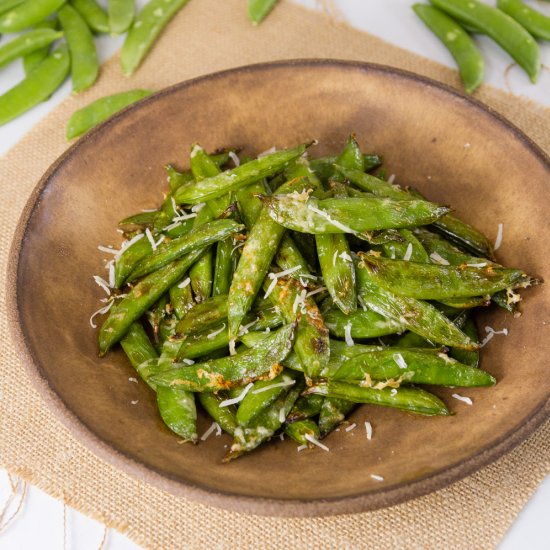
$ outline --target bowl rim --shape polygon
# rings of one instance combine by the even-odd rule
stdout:
[[[33,213],[53,174],[87,141],[107,129],[129,113],[149,103],[200,83],[224,78],[228,75],[246,74],[279,68],[328,67],[333,66],[383,74],[417,82],[450,95],[489,115],[530,149],[550,171],[550,157],[525,134],[492,108],[452,87],[427,77],[401,69],[373,63],[333,59],[292,59],[246,65],[207,74],[171,85],[127,107],[88,132],[69,147],[50,166],[38,182],[27,201],[19,219],[9,252],[6,285],[7,313],[11,335],[30,379],[47,406],[76,439],[101,459],[124,473],[174,495],[232,511],[267,516],[290,517],[318,517],[371,511],[396,505],[443,488],[490,464],[520,444],[550,417],[550,395],[519,428],[510,430],[469,457],[419,479],[400,483],[368,493],[321,499],[282,499],[235,494],[183,481],[151,469],[143,463],[113,448],[81,421],[65,404],[61,396],[53,390],[41,370],[40,364],[27,344],[19,313],[18,278],[19,259]]]

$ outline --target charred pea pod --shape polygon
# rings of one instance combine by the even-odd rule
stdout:
[[[345,420],[346,418],[356,406],[355,402],[340,398],[332,397],[325,397],[320,411],[318,424],[320,431],[320,437],[324,438]],[[313,395],[321,396],[322,394],[314,394]],[[307,395],[303,397],[308,397],[311,395]]]

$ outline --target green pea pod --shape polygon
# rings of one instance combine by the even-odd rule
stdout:
[[[170,301],[178,320],[180,320],[186,316],[190,310],[194,307],[195,303],[189,283],[188,278],[184,275],[179,283],[171,287],[169,291]],[[177,332],[177,324],[175,329]]]
[[[459,309],[471,309],[477,307],[485,307],[491,304],[491,298],[488,294],[484,296],[479,296],[459,298],[448,298],[439,300],[441,304],[454,308]]]
[[[271,285],[272,287],[269,296],[274,305],[278,306],[287,322],[293,322],[296,318],[298,321],[294,349],[303,365],[307,377],[315,379],[327,364],[330,356],[329,333],[318,308],[312,297],[307,297],[307,291],[296,281],[290,278],[286,279],[276,277],[276,284],[272,286],[272,282],[266,278],[264,282],[266,293]]]
[[[369,270],[369,278],[377,285],[400,295],[418,299],[441,300],[490,294],[513,286],[527,276],[520,270],[495,267],[491,266],[475,267],[464,265],[458,266],[426,264],[400,260],[393,260],[368,254],[360,254],[362,269]]]
[[[166,244],[162,244],[151,254],[138,263],[134,269],[128,277],[128,281],[132,282],[159,269],[167,264],[192,251],[210,245],[223,239],[231,234],[242,230],[244,226],[238,224],[232,220],[215,220],[201,226],[180,238],[173,240]]]
[[[235,410],[234,406],[225,406],[221,407],[220,405],[224,399],[221,395],[207,392],[201,392],[197,394],[197,398],[204,409],[221,428],[228,434],[233,435],[238,426],[235,416]]]
[[[258,196],[259,194],[266,193],[268,189],[265,180],[261,180],[256,182],[237,191],[236,195],[239,212],[246,225],[249,229],[255,224],[262,209],[262,204]]]
[[[232,238],[226,238],[225,240],[218,242],[216,250],[215,263],[212,292],[212,296],[226,295],[228,294],[236,267],[236,256],[234,252],[234,244]]]
[[[17,37],[10,41],[0,46],[0,67],[5,65],[16,59],[49,45],[56,40],[62,37],[63,33],[47,28],[37,28]]]
[[[79,136],[85,133],[124,108],[150,95],[154,91],[141,89],[137,89],[119,93],[101,98],[82,108],[74,112],[67,123],[66,138],[69,140]]]
[[[431,223],[447,213],[449,208],[424,201],[414,200],[394,200],[376,197],[370,198],[326,199],[319,201],[304,194],[276,195],[269,197],[263,196],[261,199],[273,220],[286,228],[305,233],[318,234],[338,234],[349,233],[365,240],[367,231],[417,226]]]
[[[178,189],[174,196],[177,203],[195,204],[219,197],[236,190],[245,187],[279,171],[289,162],[303,154],[308,145],[304,144],[292,149],[278,151],[260,158],[241,165],[231,170],[227,170],[215,176],[207,178],[193,185],[185,186]]]
[[[122,338],[133,322],[137,319],[181,278],[188,269],[200,256],[206,250],[203,248],[192,252],[185,257],[170,264],[149,275],[132,288],[125,298],[111,308],[108,318],[103,324],[99,332],[99,343],[100,355],[102,356],[116,343]]]
[[[167,313],[166,311],[166,307],[169,301],[169,295],[165,292],[152,307],[145,312],[145,314],[150,325],[153,333],[154,339],[154,343],[158,345],[159,350],[162,344],[159,339],[159,329],[162,319],[164,319]]]
[[[409,387],[375,389],[336,381],[331,381],[308,388],[305,394],[315,394],[338,398],[357,403],[366,403],[400,409],[406,411],[429,416],[438,415],[446,416],[451,415],[444,403],[437,397],[422,389]]]
[[[228,303],[229,336],[233,339],[237,337],[242,320],[250,308],[260,288],[278,248],[285,230],[282,226],[273,221],[266,210],[262,209],[256,221],[249,232],[229,290]],[[295,190],[302,190],[304,184],[302,180],[293,180],[279,188],[283,192]]]
[[[237,421],[241,426],[246,427],[250,425],[254,419],[282,395],[287,393],[288,389],[295,384],[298,374],[294,371],[286,371],[271,380],[262,380],[255,382],[251,389],[247,392],[244,398],[240,403],[237,410],[236,417]]]
[[[189,0],[150,0],[143,8],[136,18],[132,26],[129,31],[121,50],[120,57],[121,66],[125,75],[129,76],[137,69],[157,38],[164,28],[180,9],[186,5]]]
[[[470,367],[476,368],[479,366],[480,354],[478,350],[471,351],[458,348],[450,348],[449,354],[452,358]],[[473,319],[469,318],[466,321],[462,330],[473,342],[478,343],[478,334],[476,325]]]
[[[443,353],[435,354],[429,351],[419,350],[411,348],[398,351],[389,348],[383,350],[370,352],[358,355],[344,362],[340,368],[331,374],[333,380],[356,381],[364,381],[369,385],[376,386],[373,382],[377,380],[386,381],[391,380],[430,385],[465,387],[490,386],[496,383],[495,379],[490,375],[482,370],[461,364]]]
[[[99,67],[95,45],[92,34],[86,22],[76,10],[68,4],[65,4],[58,12],[57,14],[66,38],[71,58],[71,73],[73,85],[73,91],[78,92],[84,90],[91,86],[97,79],[99,72]]]
[[[139,228],[151,227],[155,221],[159,212],[157,210],[152,212],[140,212],[136,214],[129,216],[125,218],[118,223],[119,227],[132,226],[136,225],[141,227]]]
[[[380,250],[385,257],[393,259],[404,259],[415,262],[426,263],[430,262],[428,254],[420,242],[412,231],[408,229],[398,229],[399,235],[404,239],[401,241],[392,241],[378,246],[372,247],[376,250]]]
[[[284,234],[275,257],[275,262],[283,271],[292,270],[289,276],[297,280],[302,280],[310,282],[316,280],[316,276],[313,280],[312,278],[308,264],[292,237],[288,234]],[[295,268],[299,265],[299,269]]]
[[[296,402],[287,417],[287,422],[294,422],[317,416],[320,412],[325,398],[323,396],[315,395],[309,395],[307,396],[301,396]]]
[[[324,438],[346,419],[347,415],[357,406],[355,402],[344,399],[332,397],[324,397],[324,399],[319,415],[318,423],[320,431],[320,437]],[[317,394],[312,394],[303,397],[313,396]]]
[[[23,66],[26,77],[47,58],[50,52],[51,44],[48,44],[23,56]],[[57,19],[47,19],[39,23],[35,27],[35,29],[49,29],[54,31],[58,31]]]
[[[291,350],[294,336],[295,325],[287,325],[272,334],[264,341],[263,345],[246,351],[238,355],[224,357],[210,361],[168,370],[159,373],[153,377],[153,382],[160,386],[179,387],[193,391],[217,391],[240,385],[263,378],[273,378],[278,375],[282,368],[280,364],[286,357]]]
[[[310,447],[312,446],[311,440],[308,437],[318,440],[320,439],[320,433],[319,426],[313,421],[309,419],[302,419],[285,425],[284,429],[284,433],[290,437],[300,445],[306,445]]]
[[[257,25],[263,21],[263,20],[274,7],[278,0],[248,0],[248,16],[252,23]]]
[[[460,21],[473,26],[491,38],[505,50],[525,71],[529,76],[532,82],[536,82],[541,67],[539,47],[534,39],[525,28],[504,12],[476,0],[429,0],[433,5]]]
[[[455,347],[470,349],[475,349],[479,347],[474,343],[448,319],[433,306],[426,302],[407,297],[401,296],[377,286],[371,279],[370,270],[363,268],[361,261],[357,266],[358,286],[358,293],[366,306],[387,318],[399,323],[405,328],[433,342]]]
[[[2,14],[21,4],[27,0],[0,0],[0,14]]]
[[[108,0],[108,17],[110,32],[113,34],[121,34],[127,31],[134,20],[135,12],[135,0]]]
[[[309,160],[309,164],[311,168],[320,179],[325,183],[335,175],[336,171],[334,166],[337,161],[337,156],[329,156],[321,158]],[[379,167],[382,163],[382,159],[379,155],[365,154],[363,155],[364,171],[367,172]]]
[[[121,345],[132,366],[135,368],[142,378],[152,389],[156,390],[156,385],[150,382],[149,377],[143,374],[142,367],[147,361],[151,364],[156,361],[158,355],[142,325],[138,322],[134,322],[130,327],[128,331],[121,341]]]
[[[157,389],[157,403],[161,417],[165,424],[185,441],[196,443],[198,438],[197,434],[196,423],[197,414],[194,394],[176,387],[170,388],[159,386]]]
[[[115,266],[115,288],[120,288],[124,283],[129,274],[132,272],[139,261],[152,253],[153,249],[149,240],[144,234],[140,234],[141,236],[136,240],[127,246],[120,255],[116,257]]]
[[[65,46],[60,46],[49,55],[29,76],[0,96],[0,126],[14,119],[51,96],[56,89],[61,85],[68,75],[70,68],[70,60],[68,51]],[[30,4],[33,2],[25,2]]]
[[[484,257],[494,259],[494,253],[493,246],[482,233],[468,224],[448,214],[434,222],[434,227],[448,238]],[[397,200],[406,200],[412,197],[421,199],[425,198],[414,189],[405,190],[401,188],[369,174],[357,171],[348,170],[342,167],[336,166],[337,170],[342,173],[345,177],[362,190],[370,192],[378,196],[391,198]]]
[[[41,22],[61,7],[67,0],[33,0],[20,3],[15,3],[11,9],[0,14],[0,33],[6,34],[20,32]]]
[[[107,14],[95,0],[71,0],[72,5],[84,19],[91,30],[97,33],[108,33],[110,29],[109,26],[109,22]]]
[[[196,408],[193,394],[179,388],[169,388],[157,387],[147,374],[141,367],[145,363],[153,361],[157,358],[157,354],[142,326],[138,323],[133,323],[125,336],[120,342],[131,363],[148,385],[157,391],[157,402],[162,419],[170,429],[187,441],[196,441],[197,437],[196,428]]]
[[[235,430],[233,443],[229,451],[224,458],[224,462],[228,462],[247,452],[256,448],[265,441],[270,439],[283,424],[283,420],[289,413],[304,387],[303,381],[298,383],[276,401],[270,407],[257,417],[253,426],[245,428],[240,426]]]
[[[506,13],[510,16],[526,29],[530,34],[536,38],[544,40],[550,40],[550,17],[549,17],[534,9],[519,0],[497,0],[497,8]]]
[[[457,63],[462,81],[466,91],[471,94],[482,82],[484,75],[484,61],[479,50],[470,36],[463,28],[447,15],[436,8],[425,4],[414,4],[413,9],[426,25],[445,45]]]
[[[193,306],[187,314],[177,325],[177,332],[181,334],[187,334],[194,333],[208,329],[226,319],[228,310],[227,299],[227,295],[219,295],[208,299]]]
[[[359,309],[348,315],[342,312],[339,308],[333,306],[323,308],[323,317],[326,325],[332,335],[341,338],[345,338],[347,334],[353,338],[375,338],[391,334],[395,334],[404,330],[404,325],[392,319],[387,318],[370,309]]]
[[[168,181],[172,192],[184,184],[188,184],[193,181],[193,176],[190,171],[180,172],[171,165],[168,164],[164,166],[168,176]]]

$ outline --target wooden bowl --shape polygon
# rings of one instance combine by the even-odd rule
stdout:
[[[550,378],[545,371],[549,355],[550,291],[545,285],[526,291],[520,319],[494,308],[481,316],[480,327],[509,328],[509,336],[497,336],[483,349],[482,366],[499,380],[495,388],[459,390],[473,399],[473,407],[451,398],[452,390],[437,391],[457,415],[449,417],[429,418],[363,405],[350,419],[358,425],[353,431],[340,430],[324,440],[331,452],[315,449],[297,453],[295,442],[277,440],[229,464],[220,463],[230,438],[213,436],[196,446],[182,444],[160,421],[154,395],[143,382],[130,382],[135,373],[119,349],[99,360],[95,333],[88,321],[103,293],[92,281],[92,274],[103,274],[104,256],[96,246],[121,243],[115,228],[118,220],[137,211],[157,206],[166,187],[165,163],[186,166],[190,144],[200,142],[208,151],[224,146],[241,146],[245,153],[257,153],[273,146],[282,148],[315,138],[320,141],[312,156],[339,151],[349,133],[355,132],[364,150],[383,154],[388,174],[396,174],[396,183],[416,186],[434,200],[453,206],[458,214],[493,238],[502,222],[505,236],[497,257],[504,263],[543,277],[548,274],[550,233],[548,219],[550,166],[547,158],[528,138],[501,117],[474,100],[433,81],[395,69],[353,62],[310,60],[262,64],[222,72],[175,85],[125,110],[85,136],[52,165],[39,183],[22,216],[12,250],[8,294],[15,335],[30,376],[53,411],[82,443],[121,469],[174,494],[235,510],[268,515],[309,516],[356,512],[387,506],[436,490],[488,464],[518,444],[550,415]],[[375,429],[372,441],[366,440],[364,421],[369,420]],[[201,416],[198,433],[204,432],[211,422]],[[384,477],[376,482],[370,474]]]

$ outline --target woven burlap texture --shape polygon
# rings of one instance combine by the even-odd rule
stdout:
[[[438,548],[445,546],[457,549],[494,548],[550,468],[550,422],[546,424],[519,447],[489,467],[445,489],[402,505],[375,512],[318,519],[287,519],[247,516],[209,507],[172,496],[127,475],[105,463],[80,444],[52,415],[32,387],[8,335],[5,300],[2,296],[0,329],[4,337],[0,367],[0,459],[1,465],[77,509],[127,534],[130,538],[148,548],[170,549],[181,548]],[[387,64],[420,73],[458,87],[457,73],[287,2],[282,2],[260,28],[252,27],[246,19],[243,0],[192,0],[169,26],[140,70],[130,81],[122,76],[116,57],[103,66],[99,82],[90,91],[69,98],[39,124],[0,161],[2,280],[3,289],[8,251],[17,221],[29,194],[49,165],[68,147],[63,134],[70,113],[97,97],[137,86],[158,89],[192,77],[235,66],[279,59],[320,57],[359,60]],[[550,148],[550,112],[538,106],[483,86],[477,97],[510,119],[548,152]]]

